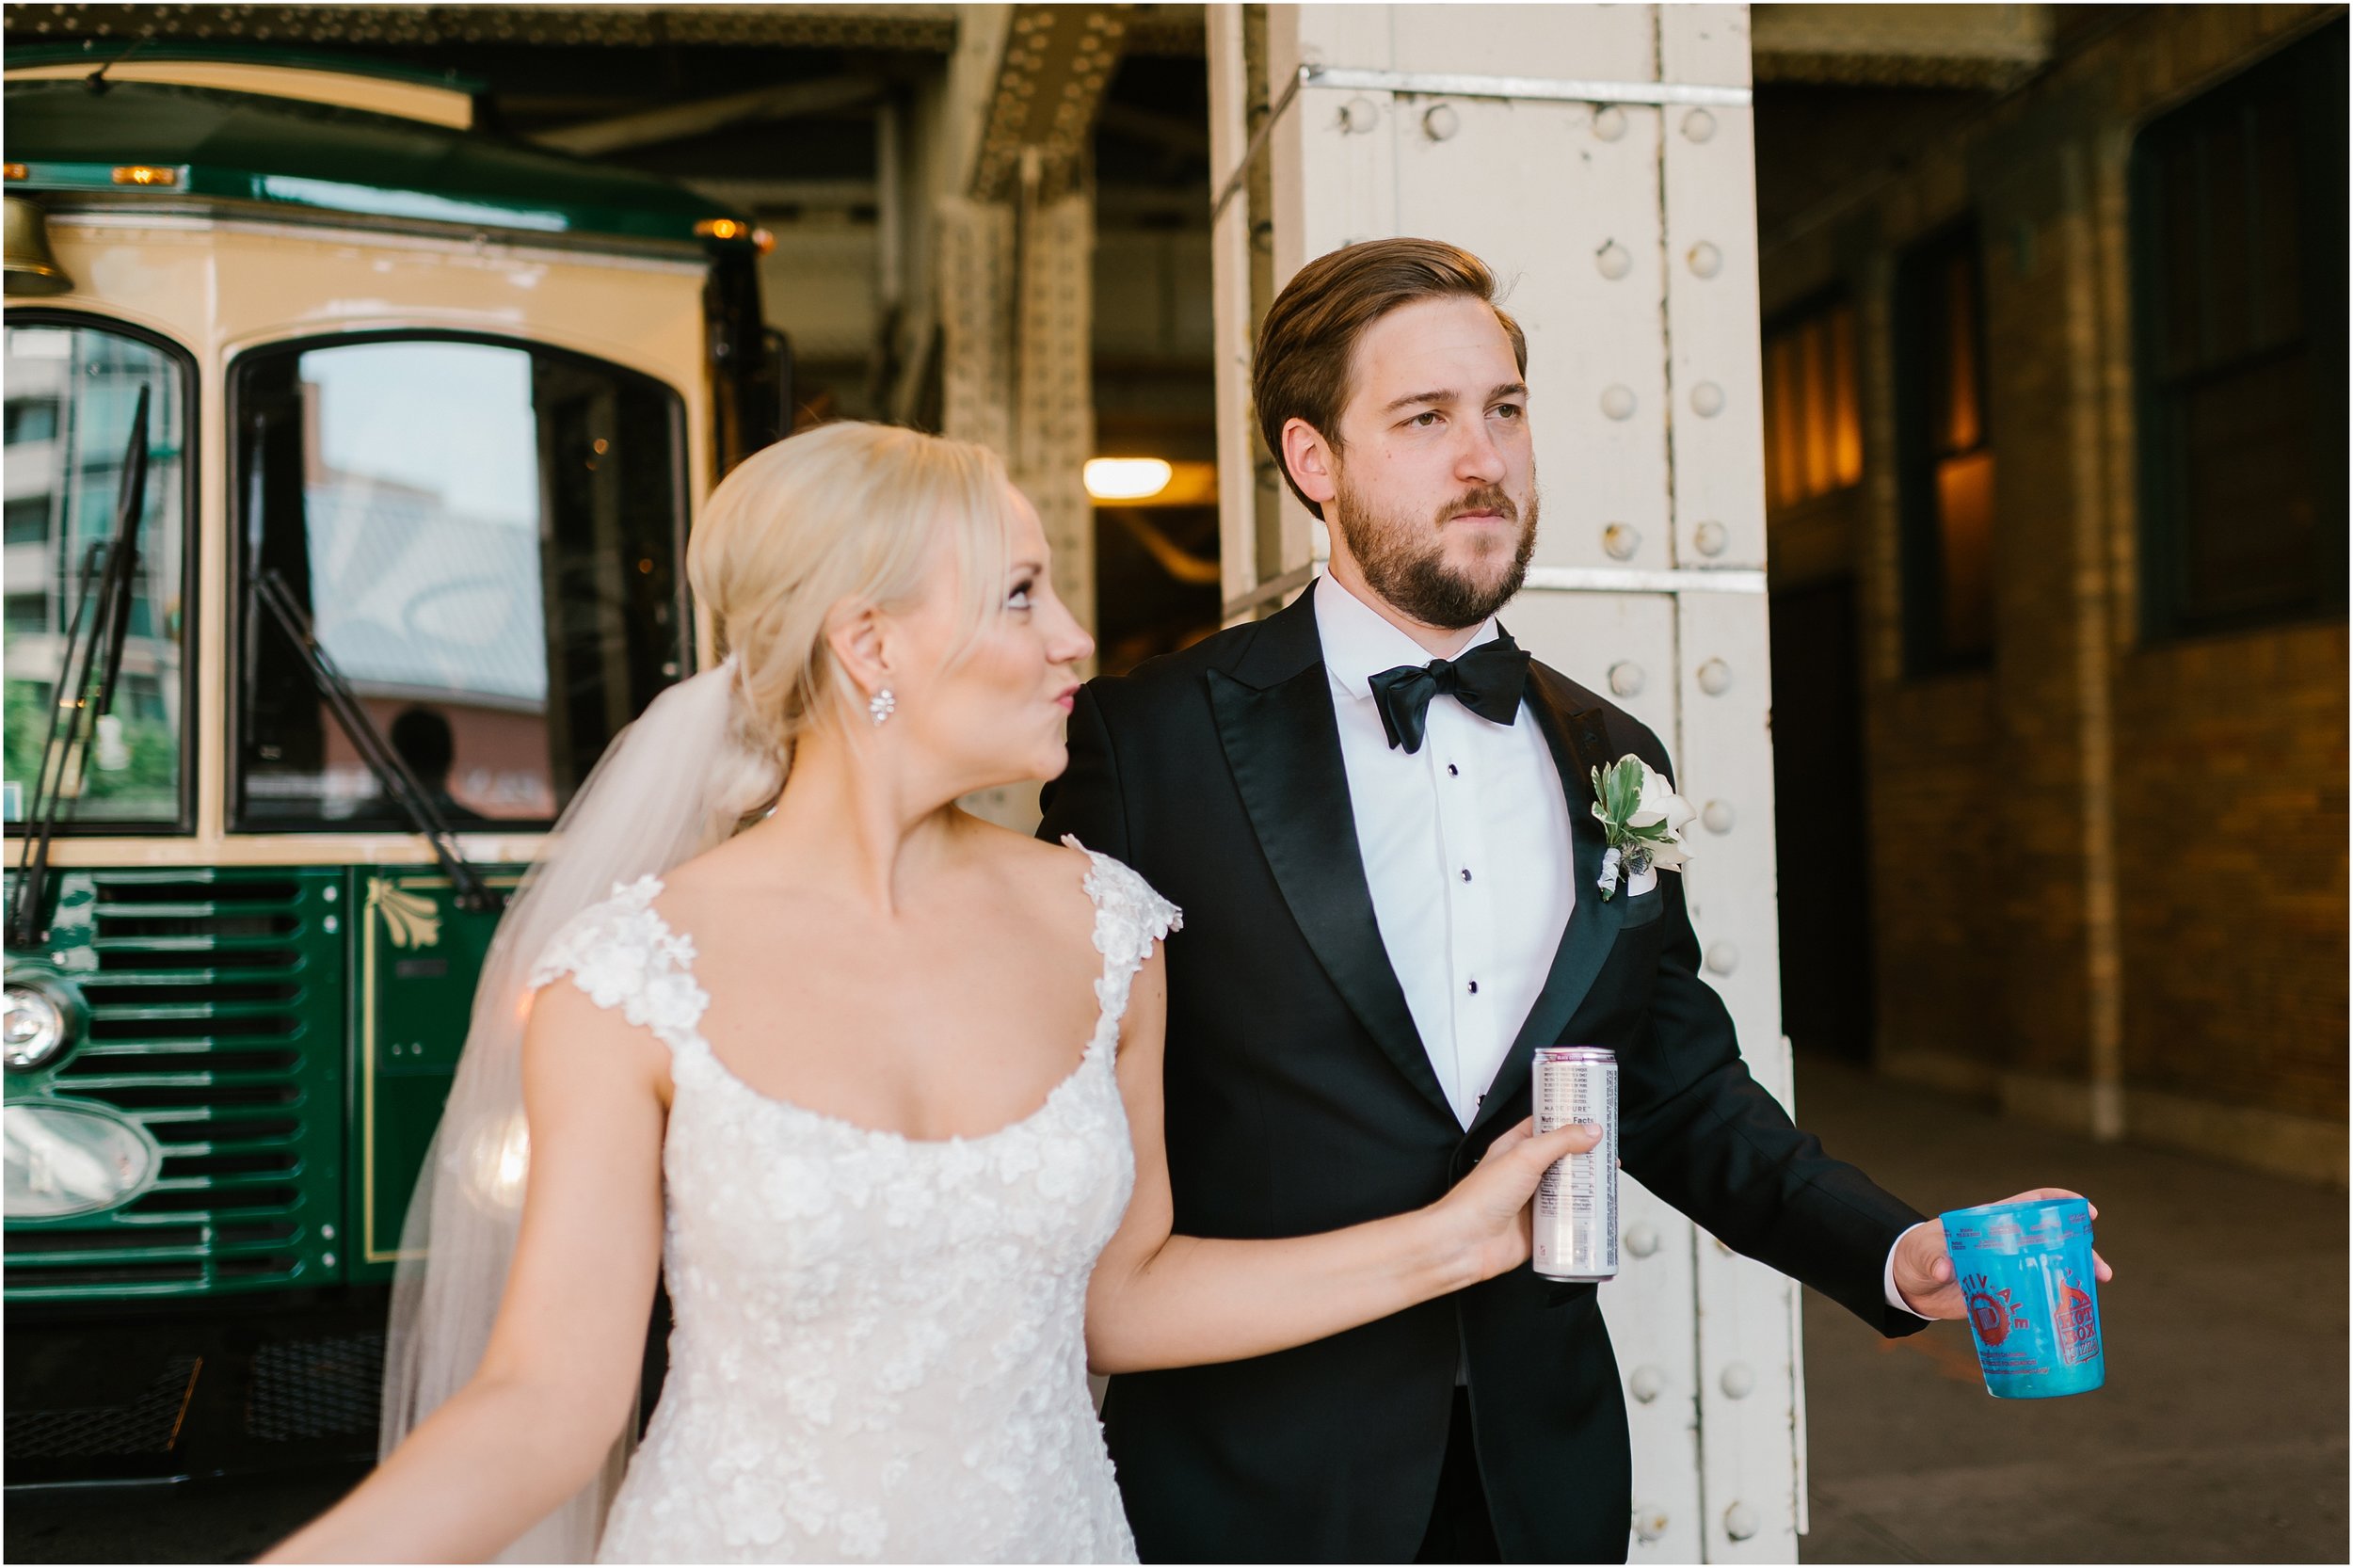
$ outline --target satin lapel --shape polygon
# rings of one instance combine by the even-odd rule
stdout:
[[[1440,1087],[1381,938],[1356,838],[1328,677],[1320,658],[1288,679],[1259,690],[1221,671],[1209,674],[1209,695],[1229,765],[1269,867],[1302,934],[1352,1009],[1395,1065],[1451,1120],[1453,1112]]]
[[[1575,710],[1566,695],[1555,689],[1549,671],[1531,665],[1525,704],[1549,746],[1567,798],[1572,841],[1576,906],[1541,992],[1482,1100],[1471,1130],[1475,1134],[1488,1126],[1527,1082],[1535,1048],[1556,1044],[1601,972],[1621,928],[1625,904],[1621,901],[1603,902],[1597,885],[1606,846],[1601,825],[1592,815],[1591,767],[1609,760],[1599,710]]]

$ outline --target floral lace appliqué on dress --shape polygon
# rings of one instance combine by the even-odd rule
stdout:
[[[582,914],[552,943],[532,975],[536,986],[568,974],[589,998],[655,1033],[671,1050],[674,1094],[664,1139],[665,1275],[675,1313],[665,1389],[608,1518],[599,1555],[603,1561],[1134,1561],[1135,1552],[1085,1379],[1084,1297],[1093,1264],[1119,1224],[1133,1184],[1133,1155],[1114,1069],[1118,1032],[1134,972],[1181,917],[1128,867],[1090,851],[1096,945],[1104,957],[1097,1023],[1080,1064],[1032,1114],[984,1137],[924,1142],[868,1129],[756,1093],[721,1064],[698,1031],[707,998],[692,976],[695,947],[652,907],[661,884],[648,877]]]

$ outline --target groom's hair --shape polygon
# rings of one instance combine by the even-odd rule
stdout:
[[[1252,391],[1265,445],[1296,496],[1319,519],[1323,509],[1302,492],[1284,457],[1281,431],[1289,420],[1298,418],[1318,431],[1337,454],[1342,447],[1338,421],[1350,398],[1353,357],[1361,335],[1382,316],[1404,305],[1430,298],[1467,296],[1488,303],[1509,337],[1521,376],[1526,376],[1527,353],[1524,333],[1512,316],[1495,305],[1496,279],[1481,258],[1446,242],[1415,238],[1389,238],[1352,244],[1312,260],[1296,274],[1273,301],[1261,324],[1253,367]]]

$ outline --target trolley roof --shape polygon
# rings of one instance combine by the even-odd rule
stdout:
[[[418,120],[322,104],[179,85],[120,80],[95,93],[83,79],[19,79],[6,84],[7,184],[11,192],[100,193],[134,203],[173,197],[259,205],[287,212],[403,225],[457,226],[584,242],[750,243],[752,226],[691,191],[661,178]]]
[[[476,102],[487,84],[454,71],[433,71],[373,57],[252,45],[141,40],[130,46],[99,50],[93,42],[18,46],[5,50],[8,79],[87,79],[102,73],[108,83],[160,82],[335,104],[467,130],[474,127]]]

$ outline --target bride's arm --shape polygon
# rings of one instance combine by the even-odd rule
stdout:
[[[666,1058],[660,1044],[565,983],[540,992],[523,1047],[524,1096],[531,1133],[531,1167],[514,1264],[480,1369],[348,1497],[263,1558],[261,1561],[485,1561],[588,1481],[631,1413],[660,1259],[662,1226],[661,1156]]]
[[[1595,1135],[1577,1127],[1532,1138],[1525,1123],[1498,1140],[1474,1172],[1440,1201],[1418,1210],[1318,1235],[1282,1240],[1239,1240],[1175,1236],[1162,1125],[1162,1065],[1166,996],[1163,958],[1158,949],[1135,977],[1122,1028],[1118,1073],[1135,1150],[1136,1186],[1121,1226],[1099,1258],[1088,1288],[1087,1336],[1090,1367],[1102,1374],[1243,1359],[1310,1342],[1479,1282],[1520,1264],[1530,1256],[1526,1207],[1545,1168],[1561,1157],[1591,1148]]]

